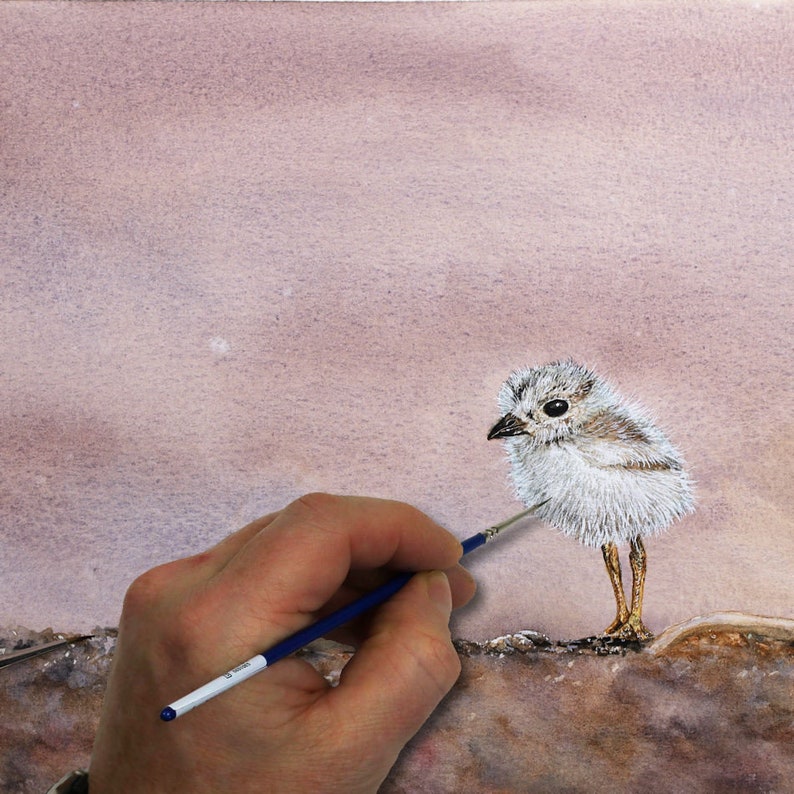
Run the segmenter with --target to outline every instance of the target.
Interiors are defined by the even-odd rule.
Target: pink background
[[[124,590],[135,575],[158,563],[200,550],[243,523],[312,489],[381,495],[415,503],[462,537],[517,512],[500,444],[486,441],[499,385],[512,368],[570,355],[591,364],[650,407],[686,454],[698,483],[698,512],[649,545],[646,620],[653,630],[713,609],[792,616],[791,354],[794,5],[774,2],[561,2],[403,5],[1,3],[0,8],[0,249],[2,357],[0,364],[0,624],[78,630],[117,622]],[[479,639],[528,627],[564,638],[597,632],[613,617],[612,595],[600,555],[529,522],[471,560],[481,593],[455,620],[455,634]]]

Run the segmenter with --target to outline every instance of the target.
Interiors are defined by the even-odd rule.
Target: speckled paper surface
[[[0,624],[78,631],[116,623],[127,582],[152,565],[201,549],[248,520],[312,489],[387,496],[415,503],[463,537],[516,512],[501,448],[484,438],[496,414],[495,392],[511,368],[573,354],[649,405],[689,460],[698,484],[699,511],[649,546],[645,617],[652,630],[717,608],[792,615],[791,408],[792,103],[794,6],[775,2],[557,2],[403,5],[8,3],[0,4],[0,262],[2,314]],[[528,627],[561,637],[594,633],[612,619],[612,596],[599,554],[529,523],[470,561],[481,593],[456,619],[455,634],[476,639]]]

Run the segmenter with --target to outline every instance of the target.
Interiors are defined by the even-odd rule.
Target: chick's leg
[[[641,641],[653,639],[653,635],[643,622],[641,616],[647,561],[644,545],[640,537],[636,537],[631,542],[631,547],[629,558],[633,576],[632,587],[631,610],[624,628],[623,636],[628,636]]]
[[[604,560],[612,585],[617,607],[616,619],[603,632],[608,635],[613,635],[619,632],[625,625],[630,615],[623,588],[619,556],[616,544],[610,542],[603,545],[602,550]]]

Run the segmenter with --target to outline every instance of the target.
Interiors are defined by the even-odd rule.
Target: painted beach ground
[[[407,747],[381,789],[382,794],[445,794],[452,791],[491,794],[514,792],[670,792],[763,792],[767,794],[790,792],[794,773],[794,621],[730,614],[679,625],[641,651],[620,645],[553,642],[534,632],[516,633],[485,642],[457,641],[463,668],[458,684]],[[0,670],[0,709],[5,727],[0,736],[0,791],[38,794],[70,768],[87,764],[115,639],[114,631],[98,630],[94,638]],[[332,678],[350,655],[336,647],[322,647],[309,659]],[[51,633],[0,631],[5,649],[53,639]]]

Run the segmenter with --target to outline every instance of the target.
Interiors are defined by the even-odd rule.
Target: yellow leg
[[[630,615],[627,605],[623,588],[619,556],[616,544],[610,542],[602,546],[603,557],[612,586],[617,606],[617,612],[615,620],[604,630],[604,634],[613,635],[624,627]]]
[[[621,571],[617,546],[611,542],[601,547],[617,604],[617,614],[615,620],[604,631],[605,635],[632,640],[645,641],[653,638],[653,634],[643,623],[641,616],[647,560],[645,549],[640,537],[632,539],[629,557],[632,573],[631,610],[627,605],[622,584]]]
[[[631,610],[626,624],[629,630],[628,634],[641,641],[652,639],[653,635],[643,622],[641,616],[647,561],[645,549],[640,537],[636,537],[631,542],[631,547],[629,558],[633,576]]]

